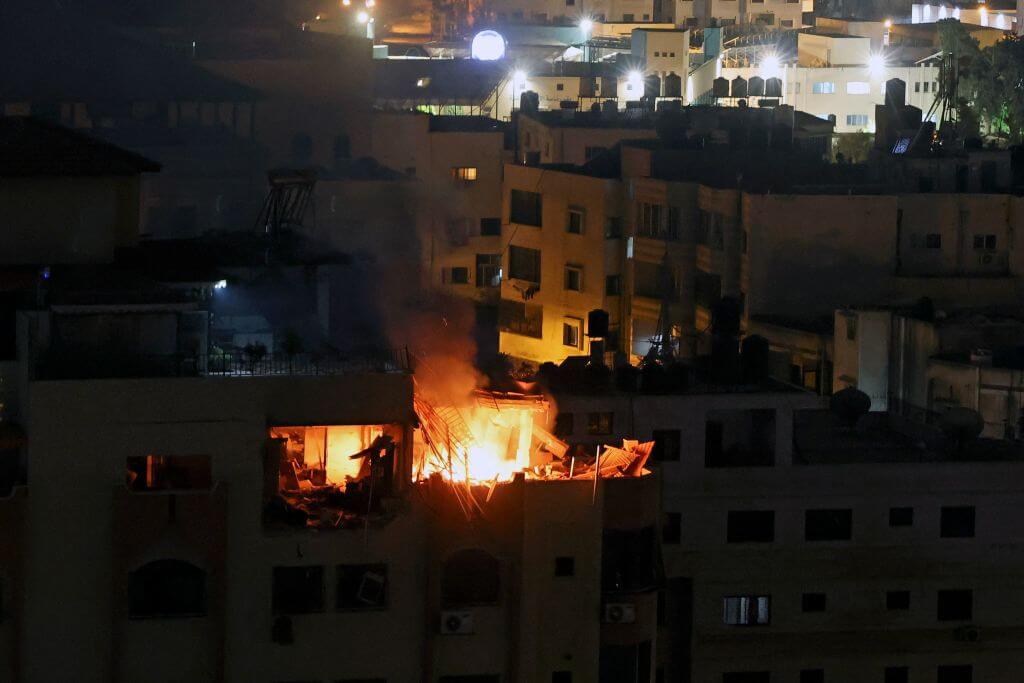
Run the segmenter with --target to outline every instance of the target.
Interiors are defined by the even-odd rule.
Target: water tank
[[[616,114],[618,110],[618,106],[616,100],[607,99],[602,101],[601,106],[601,110],[604,115],[608,116],[612,116]]]
[[[674,73],[669,73],[664,79],[664,96],[675,98],[682,97],[682,81],[681,77]]]
[[[609,325],[609,313],[601,309],[595,309],[588,312],[587,337],[607,337]]]
[[[580,97],[594,97],[596,94],[596,87],[597,79],[594,77],[581,77],[579,84],[580,91],[579,92]]]
[[[650,74],[644,78],[644,97],[649,98],[655,98],[661,96],[661,79],[655,74]]]
[[[731,82],[731,97],[738,98],[745,98],[747,95],[747,80],[737,75]]]
[[[715,98],[728,98],[730,91],[728,78],[720,77],[713,80],[712,93]]]
[[[896,78],[892,78],[885,82],[885,102],[887,106],[894,107],[903,107],[906,102],[906,84],[902,79]]]
[[[754,76],[749,79],[748,86],[748,96],[763,96],[765,93],[765,80],[758,76]]]
[[[521,94],[520,101],[520,110],[524,112],[537,112],[539,109],[539,95],[533,91],[526,91]]]
[[[764,95],[767,97],[772,97],[777,98],[782,97],[782,80],[777,77],[771,77],[765,80],[764,89]]]

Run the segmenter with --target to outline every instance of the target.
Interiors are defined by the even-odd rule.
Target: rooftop
[[[26,117],[0,117],[0,177],[71,176],[127,176],[159,172],[160,165],[141,156],[79,132],[37,119]]]

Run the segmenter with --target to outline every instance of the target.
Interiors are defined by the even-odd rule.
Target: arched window
[[[477,549],[458,550],[443,563],[441,583],[442,601],[447,606],[493,604],[499,602],[500,588],[500,561],[485,551]]]
[[[206,571],[187,562],[173,559],[162,559],[147,563],[130,574],[129,581],[129,617],[185,617],[206,615]]]

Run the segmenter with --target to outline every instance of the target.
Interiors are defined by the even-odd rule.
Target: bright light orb
[[[358,23],[363,24],[367,23],[369,20],[369,14],[365,11],[359,11],[356,17]]]
[[[524,90],[527,85],[527,76],[524,70],[516,70],[513,74],[513,85],[516,90]]]
[[[342,5],[348,7],[346,6],[350,6],[351,2],[351,0],[342,0]]]
[[[877,78],[884,76],[886,66],[884,54],[872,54],[868,60],[868,69],[872,77]]]
[[[492,61],[501,59],[505,56],[506,48],[505,39],[498,32],[491,30],[485,30],[476,34],[473,39],[471,45],[471,58],[484,61]]]
[[[584,34],[584,35],[589,36],[594,26],[594,22],[588,18],[583,18],[579,23],[579,27]]]
[[[780,75],[781,67],[781,62],[778,56],[774,54],[767,54],[761,61],[760,76],[764,78],[778,77]]]
[[[634,70],[627,73],[627,88],[633,95],[642,96],[644,87],[642,73]]]

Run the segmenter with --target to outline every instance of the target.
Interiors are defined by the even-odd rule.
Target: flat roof
[[[0,177],[24,177],[131,176],[149,172],[154,173],[161,169],[159,164],[127,150],[77,131],[32,117],[0,117]]]

